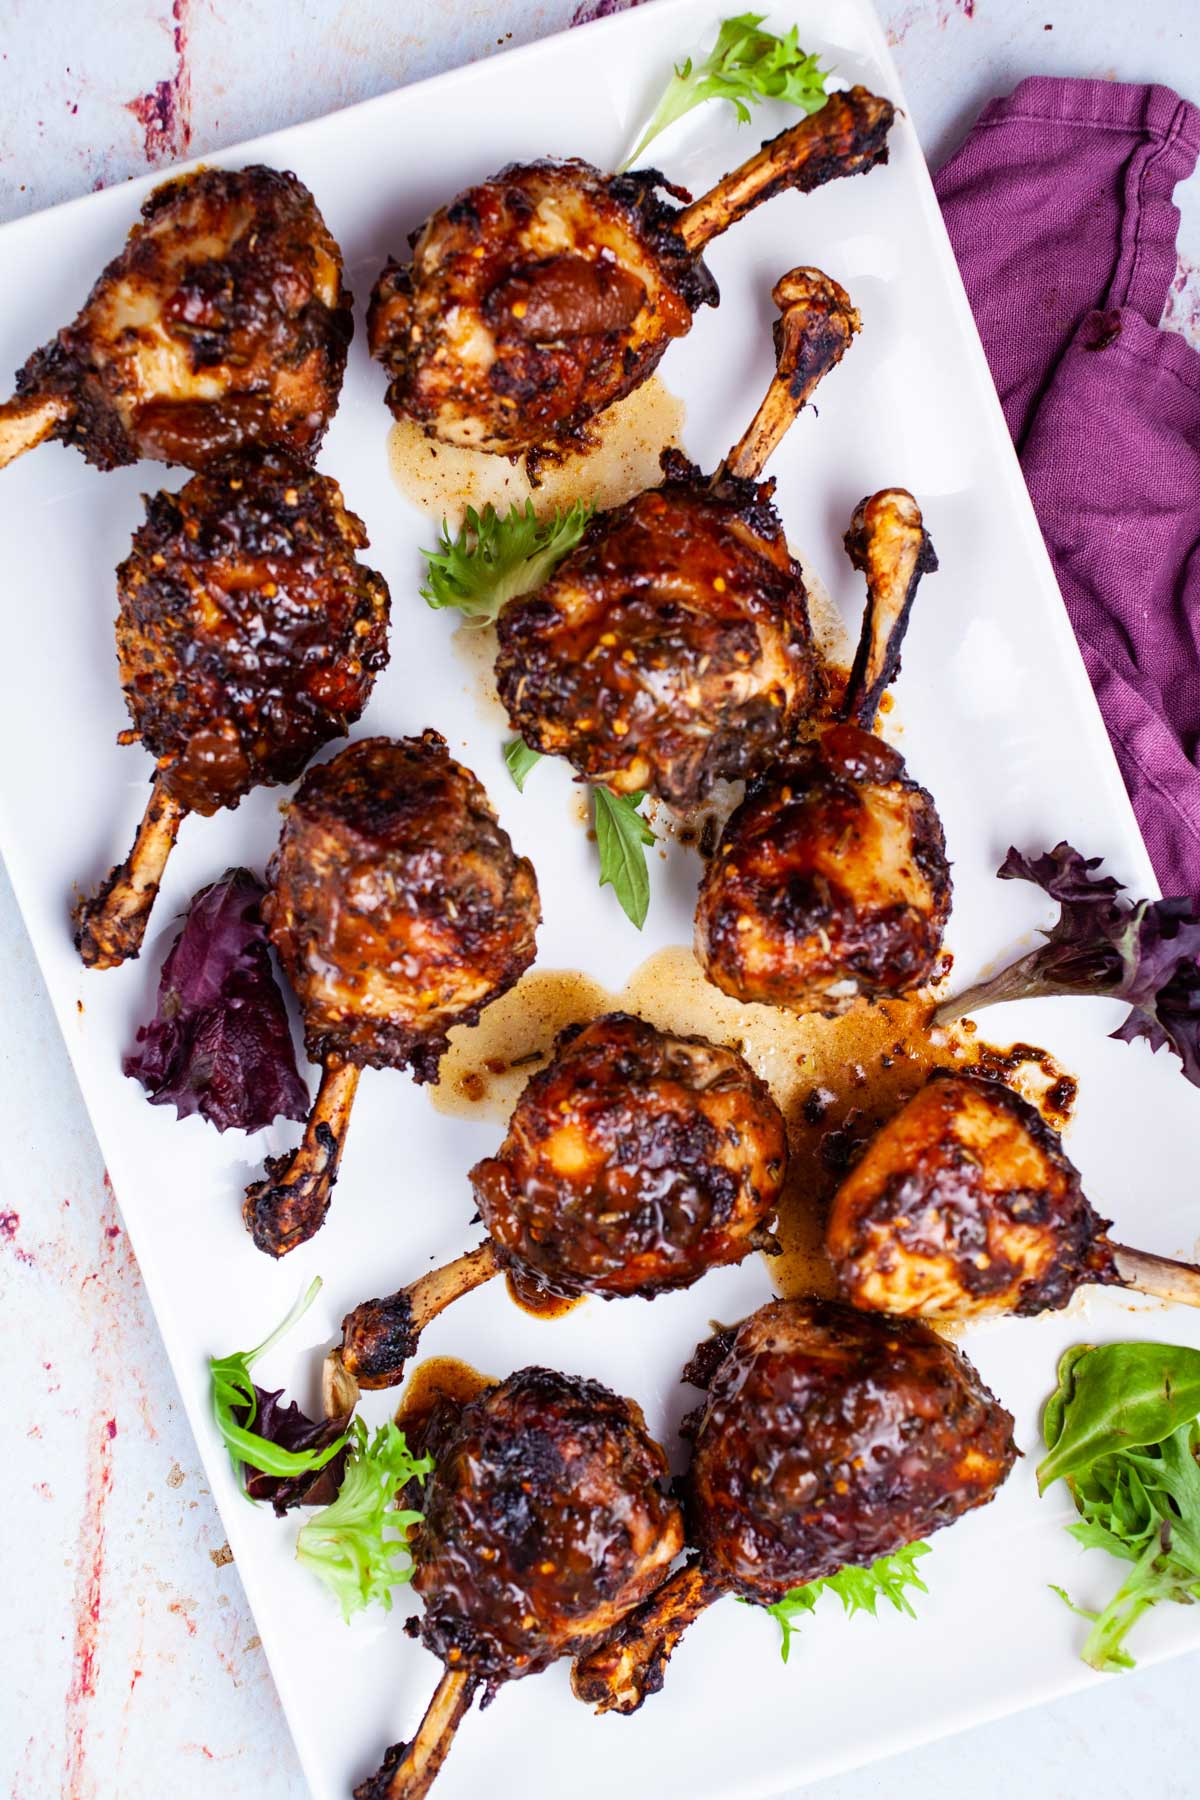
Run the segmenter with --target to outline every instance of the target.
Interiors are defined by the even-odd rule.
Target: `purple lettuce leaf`
[[[252,1422],[249,1407],[232,1408],[237,1423],[252,1428],[258,1435],[290,1451],[321,1450],[345,1432],[351,1416],[349,1412],[328,1419],[312,1420],[295,1401],[281,1405],[283,1390],[267,1391],[254,1384],[257,1406]],[[270,1500],[277,1515],[282,1516],[295,1505],[328,1505],[336,1496],[344,1475],[345,1449],[322,1468],[289,1477],[271,1475],[242,1464],[246,1492],[252,1500]]]
[[[1011,848],[998,872],[1000,878],[1029,880],[1059,902],[1060,916],[1039,947],[994,976],[939,1006],[933,1018],[939,1026],[1001,1001],[1048,995],[1092,995],[1129,1001],[1131,1012],[1112,1036],[1127,1043],[1143,1036],[1155,1051],[1165,1046],[1178,1056],[1186,1078],[1200,1087],[1200,907],[1188,896],[1132,903],[1120,897],[1123,886],[1112,877],[1092,875],[1103,859],[1084,857],[1063,841],[1048,853],[1030,858]]]
[[[1200,1087],[1200,915],[1191,899],[1174,897],[1157,903],[1141,902],[1132,911],[1136,918],[1137,954],[1134,968],[1120,990],[1120,997],[1131,1001],[1131,1013],[1112,1035],[1127,1043],[1144,1036],[1154,1052],[1165,1046],[1179,1056],[1186,1079]]]
[[[142,1082],[153,1104],[174,1104],[181,1119],[197,1112],[222,1132],[231,1127],[254,1132],[281,1116],[297,1121],[306,1118],[311,1100],[298,1070],[284,1000],[272,968],[266,933],[258,912],[264,889],[248,869],[231,869],[195,896],[161,972],[155,1019],[138,1030],[136,1047],[122,1060],[125,1074]]]

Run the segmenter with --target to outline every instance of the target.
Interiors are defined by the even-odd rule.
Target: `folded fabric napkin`
[[[1165,87],[1035,78],[985,108],[964,144],[936,177],[937,192],[1001,400],[1067,607],[1161,887],[1167,894],[1200,893],[1200,355],[1178,334],[1158,329],[1176,271],[1177,212],[1170,195],[1200,157],[1200,112]]]

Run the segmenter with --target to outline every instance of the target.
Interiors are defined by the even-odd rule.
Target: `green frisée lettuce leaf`
[[[437,549],[421,551],[427,563],[426,581],[418,591],[432,608],[457,608],[469,623],[482,626],[493,623],[507,602],[542,587],[562,558],[578,544],[594,512],[594,506],[578,499],[565,509],[556,509],[551,519],[538,520],[531,499],[521,508],[514,503],[506,516],[499,514],[490,502],[481,513],[468,506],[463,524],[452,538],[445,520]]]
[[[1135,1666],[1124,1644],[1135,1623],[1150,1607],[1164,1600],[1187,1604],[1200,1598],[1200,1353],[1188,1347],[1134,1342],[1072,1348],[1060,1360],[1057,1386],[1043,1413],[1043,1433],[1048,1453],[1037,1470],[1040,1491],[1065,1479],[1081,1518],[1067,1530],[1083,1547],[1103,1549],[1132,1568],[1102,1611],[1077,1606],[1060,1586],[1054,1588],[1071,1610],[1093,1624],[1080,1654],[1095,1669],[1108,1672]]]
[[[801,1621],[814,1611],[823,1592],[831,1592],[840,1599],[848,1617],[864,1612],[875,1618],[880,1600],[885,1600],[897,1611],[916,1618],[907,1590],[929,1591],[915,1567],[917,1560],[929,1554],[930,1546],[923,1542],[917,1542],[863,1567],[845,1567],[833,1575],[790,1590],[781,1600],[764,1608],[779,1623],[782,1633],[781,1656],[785,1664],[789,1659],[792,1637]]]
[[[370,1439],[363,1419],[356,1417],[351,1428],[344,1476],[336,1499],[302,1526],[297,1539],[297,1559],[324,1583],[336,1597],[345,1620],[374,1602],[390,1611],[393,1588],[411,1581],[412,1562],[407,1543],[410,1530],[424,1518],[421,1511],[396,1507],[397,1497],[414,1478],[423,1483],[434,1467],[430,1456],[415,1458],[409,1451],[404,1432],[389,1420]]]
[[[825,85],[829,72],[820,68],[817,58],[801,49],[795,25],[782,38],[760,28],[766,15],[749,13],[723,20],[713,47],[701,61],[686,59],[676,67],[634,152],[622,167],[631,167],[656,137],[692,109],[711,99],[724,99],[733,106],[740,123],[750,123],[752,106],[764,99],[782,100],[812,115],[828,98]]]
[[[214,1421],[229,1453],[236,1477],[244,1484],[246,1471],[287,1480],[324,1469],[344,1448],[348,1439],[343,1431],[306,1419],[297,1406],[279,1407],[280,1392],[269,1394],[255,1385],[251,1374],[254,1364],[290,1331],[312,1304],[322,1284],[316,1277],[279,1326],[253,1349],[210,1360],[210,1395]],[[310,1443],[304,1448],[288,1448],[288,1441],[303,1441],[305,1437],[328,1440]],[[272,1421],[272,1435],[253,1427]],[[267,1491],[254,1495],[251,1476],[251,1498],[272,1497]]]

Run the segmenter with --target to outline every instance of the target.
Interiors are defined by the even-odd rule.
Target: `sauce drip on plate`
[[[589,500],[599,508],[610,508],[661,481],[660,451],[679,444],[685,405],[654,375],[624,400],[611,407],[594,422],[597,443],[586,452],[542,465],[536,489],[530,484],[523,465],[503,457],[449,446],[428,438],[414,422],[401,419],[391,429],[388,444],[389,465],[396,485],[413,503],[456,530],[469,504],[479,510],[489,503],[506,515],[511,504],[521,507],[532,497],[539,517],[570,506],[575,499]]]
[[[494,1384],[496,1378],[482,1374],[469,1364],[451,1356],[432,1356],[418,1363],[408,1376],[393,1418],[397,1426],[409,1432],[424,1419],[443,1399],[464,1407],[486,1388]]]
[[[578,971],[531,969],[510,992],[488,1008],[477,1026],[452,1030],[438,1085],[426,1091],[442,1112],[505,1123],[527,1079],[546,1064],[559,1030],[611,1010],[629,1010],[663,1029],[702,1035],[738,1049],[770,1087],[788,1122],[791,1163],[777,1227],[783,1255],[767,1260],[773,1279],[783,1294],[833,1292],[833,1277],[822,1247],[826,1212],[838,1182],[859,1146],[906,1102],[936,1067],[975,1068],[1003,1079],[1037,1107],[1058,1130],[1068,1123],[1076,1084],[1043,1048],[1021,1043],[1003,1050],[979,1041],[970,1021],[938,1031],[929,1027],[934,1001],[926,994],[878,1004],[860,1003],[839,1018],[798,1017],[764,1006],[740,1004],[708,983],[688,947],[672,945],[649,956],[617,994]]]

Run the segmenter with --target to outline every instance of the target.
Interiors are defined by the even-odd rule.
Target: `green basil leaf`
[[[656,836],[638,810],[645,794],[617,795],[605,786],[598,785],[593,788],[594,802],[594,820],[600,865],[599,886],[611,884],[623,910],[639,930],[644,924],[649,905],[650,885],[644,846],[656,842]]]
[[[541,753],[531,748],[519,735],[505,743],[503,751],[504,760],[509,773],[519,792],[523,792],[526,779],[531,771],[543,758]]]
[[[1200,1417],[1200,1350],[1154,1343],[1117,1343],[1068,1352],[1059,1365],[1059,1386],[1042,1419],[1049,1452],[1036,1471],[1041,1493],[1057,1479],[1080,1476],[1102,1457],[1164,1440],[1181,1425]]]

